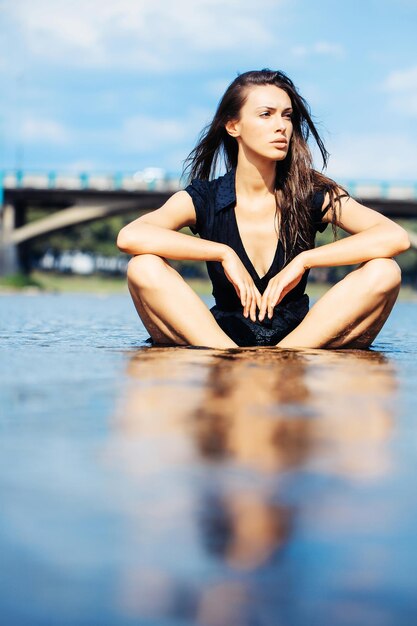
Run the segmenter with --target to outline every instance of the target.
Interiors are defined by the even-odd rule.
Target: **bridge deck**
[[[22,180],[20,185],[14,186],[8,180],[8,186],[3,187],[3,204],[48,208],[55,211],[73,206],[79,206],[120,204],[120,212],[131,209],[146,210],[151,210],[160,206],[175,192],[182,188],[178,180],[170,180],[154,181],[149,183],[139,182],[130,188],[122,187],[119,180],[119,186],[112,188],[102,188],[70,186],[71,179],[66,181],[67,186],[58,186],[59,180],[57,179],[54,186],[29,186],[30,181]],[[394,184],[362,182],[351,182],[344,185],[352,196],[364,204],[390,217],[408,219],[417,217],[417,184]]]

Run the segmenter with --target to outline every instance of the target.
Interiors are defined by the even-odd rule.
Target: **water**
[[[270,626],[409,625],[417,622],[417,489],[417,430],[415,422],[417,358],[417,302],[399,302],[371,351],[275,351],[271,349],[216,350],[180,348],[149,348],[128,296],[18,295],[0,298],[2,356],[0,386],[0,613],[2,623],[10,625]]]

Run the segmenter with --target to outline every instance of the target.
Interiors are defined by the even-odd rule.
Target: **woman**
[[[162,207],[135,220],[120,231],[117,242],[119,249],[134,256],[128,267],[128,285],[136,308],[154,343],[209,346],[216,348],[257,345],[275,345],[282,348],[368,348],[385,322],[396,300],[400,285],[400,269],[392,257],[409,248],[409,239],[405,230],[379,213],[356,202],[341,186],[313,169],[307,140],[311,132],[319,148],[326,166],[328,155],[311,119],[308,106],[288,77],[283,72],[262,70],[247,72],[237,77],[226,90],[211,124],[206,129],[187,161],[192,181],[185,189],[174,194]],[[210,310],[165,259],[206,260],[217,305]],[[359,265],[318,300],[310,310],[304,291],[310,267]],[[351,236],[314,249],[315,231],[323,231],[329,223],[344,228]],[[227,174],[213,179],[220,156],[224,158]],[[186,226],[200,235],[200,239],[176,231]]]

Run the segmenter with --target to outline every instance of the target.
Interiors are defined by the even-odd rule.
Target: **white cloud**
[[[415,66],[410,68],[393,72],[388,75],[383,84],[383,88],[388,92],[393,92],[415,90],[417,91],[417,66]]]
[[[324,41],[320,41],[315,43],[313,47],[313,51],[317,54],[335,56],[344,56],[345,50],[342,45],[328,42]]]
[[[30,118],[24,118],[20,126],[20,139],[29,143],[46,143],[58,145],[65,145],[69,143],[71,136],[69,130],[61,123],[50,119]]]
[[[121,143],[125,149],[141,152],[147,152],[153,149],[171,145],[177,142],[182,141],[187,137],[188,131],[187,124],[182,120],[178,120],[173,118],[160,119],[143,115],[138,115],[125,120],[122,127],[120,135]]]
[[[80,160],[69,161],[63,169],[78,173],[83,172],[90,172],[99,171],[101,168],[100,164],[95,160],[91,159],[78,159]]]
[[[222,53],[244,46],[268,49],[277,39],[268,21],[268,10],[284,4],[289,0],[264,0],[262,16],[251,0],[230,0],[226,3],[221,0],[178,0],[174,3],[163,0],[119,0],[115,2],[103,2],[99,0],[75,0],[59,3],[55,0],[20,0],[7,6],[7,14],[20,28],[29,54],[53,63],[65,63],[72,66],[101,67],[123,66],[158,71],[167,67],[190,65],[200,53]]]
[[[309,46],[299,45],[292,47],[291,52],[294,56],[303,58],[308,56],[317,55],[336,57],[340,58],[345,56],[345,51],[344,47],[339,44],[326,41],[318,41],[313,44]]]
[[[413,117],[417,115],[417,65],[406,69],[393,72],[388,75],[380,87],[382,91],[388,94],[388,106],[390,110],[399,112]]]
[[[362,133],[356,135],[352,133],[340,136],[329,141],[327,146],[331,154],[328,171],[329,175],[339,179],[345,179],[349,178],[362,179],[368,178],[389,180],[398,179],[415,180],[415,165],[417,161],[417,143],[407,135],[390,135],[388,139],[386,132],[368,134]]]
[[[125,152],[144,153],[157,150],[164,152],[175,150],[182,145],[189,144],[207,122],[210,116],[210,111],[203,109],[194,109],[189,111],[182,118],[174,118],[142,115],[138,115],[125,119],[120,130],[115,131],[115,140],[119,149]]]
[[[166,167],[178,170],[181,166],[181,161],[192,148],[200,131],[210,119],[212,112],[208,109],[194,107],[186,110],[181,117],[138,114],[126,117],[117,124],[92,128],[79,128],[75,125],[65,125],[55,119],[49,119],[23,112],[18,122],[12,116],[8,116],[4,129],[4,141],[12,146],[17,142],[21,145],[32,149],[48,146],[52,161],[59,154],[60,160],[62,151],[55,149],[65,147],[69,158],[66,167],[77,171],[82,170],[99,169],[100,164],[112,163],[112,168],[121,159],[123,163],[134,163],[136,159],[155,158]]]

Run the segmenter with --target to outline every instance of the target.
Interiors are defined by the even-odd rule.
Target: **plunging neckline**
[[[236,230],[237,238],[240,247],[246,262],[247,269],[251,270],[256,277],[259,281],[264,281],[271,271],[272,270],[278,256],[279,251],[281,242],[280,237],[278,239],[273,259],[269,268],[265,274],[261,277],[258,273],[253,264],[246,250],[240,233],[239,226],[237,221],[236,212],[236,203],[232,209],[234,224]]]

